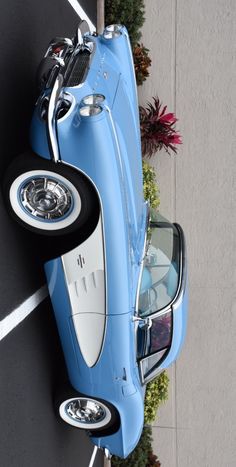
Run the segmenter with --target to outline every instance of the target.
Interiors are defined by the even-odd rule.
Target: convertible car
[[[185,334],[187,305],[185,240],[181,226],[169,222],[159,215],[153,217],[143,197],[140,134],[136,87],[131,50],[127,30],[119,25],[107,26],[102,35],[91,34],[83,22],[73,39],[57,38],[51,42],[39,68],[40,94],[35,107],[31,128],[31,152],[18,157],[8,169],[4,180],[4,192],[8,209],[13,217],[24,227],[32,231],[38,241],[45,239],[51,246],[51,255],[45,262],[46,277],[67,367],[69,384],[63,387],[57,400],[58,414],[68,424],[87,431],[95,445],[106,450],[107,455],[125,457],[136,447],[143,428],[145,387],[147,383],[174,362],[181,348]]]

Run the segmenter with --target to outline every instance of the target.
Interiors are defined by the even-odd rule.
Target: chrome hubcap
[[[20,196],[21,203],[28,212],[35,217],[47,220],[54,220],[59,219],[68,213],[72,205],[72,196],[69,190],[62,182],[52,178],[46,177],[39,177],[28,181],[27,181],[21,189]]]
[[[72,419],[81,423],[88,424],[98,423],[104,419],[106,414],[104,408],[97,402],[91,400],[83,399],[76,399],[71,401],[66,405],[65,409],[68,416],[72,418]]]

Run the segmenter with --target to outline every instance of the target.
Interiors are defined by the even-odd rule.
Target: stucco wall
[[[188,248],[190,297],[188,331],[185,346],[177,362],[170,370],[171,381],[169,401],[162,409],[154,428],[154,447],[163,467],[235,467],[236,461],[236,286],[236,116],[236,0],[146,0],[146,21],[143,31],[143,43],[150,49],[153,62],[150,76],[139,92],[141,103],[145,102],[157,94],[170,110],[174,110],[179,119],[178,126],[183,136],[183,144],[177,156],[170,157],[164,152],[152,161],[157,170],[161,193],[161,212],[172,220],[177,220],[185,230]]]

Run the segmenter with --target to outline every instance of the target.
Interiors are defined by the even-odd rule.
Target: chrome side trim
[[[135,307],[134,312],[135,316],[138,316],[138,307],[139,295],[141,286],[141,282],[144,264],[144,260],[146,255],[147,249],[147,243],[148,245],[147,239],[148,229],[150,222],[150,206],[148,201],[146,201],[147,210],[146,217],[146,225],[144,242],[142,255],[140,263],[140,268],[138,280],[137,293],[136,291]]]
[[[55,80],[51,93],[49,100],[48,110],[46,120],[48,138],[48,142],[50,153],[52,158],[55,163],[59,162],[60,158],[59,148],[57,136],[56,123],[56,109],[58,100],[62,89],[63,81],[63,75],[59,72]]]
[[[124,169],[122,161],[121,151],[118,137],[115,124],[113,117],[112,112],[109,106],[108,105],[104,105],[104,109],[107,111],[111,125],[115,142],[117,157],[117,159],[120,169],[121,188],[124,199],[124,200],[126,215],[128,222],[130,218],[129,213],[127,194],[125,187],[125,176]],[[131,257],[133,253],[132,248],[130,241],[130,236],[128,232],[128,246]]]
[[[110,121],[112,128],[115,141],[116,148],[118,156],[120,168],[121,169],[122,181],[123,183],[124,181],[124,177],[122,160],[120,146],[119,147],[119,142],[115,125],[110,107],[107,106],[109,105],[104,105],[104,109],[107,111]]]
[[[135,88],[135,92],[137,105],[138,107],[138,96],[137,83],[135,71],[133,56],[132,50],[131,48],[129,36],[127,32],[125,30],[123,33],[126,39],[128,45],[131,61],[132,65],[133,77],[135,85],[134,88]]]

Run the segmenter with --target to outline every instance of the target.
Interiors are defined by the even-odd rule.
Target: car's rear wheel
[[[74,397],[64,398],[57,402],[57,409],[62,420],[72,426],[80,429],[88,431],[93,435],[104,436],[114,432],[118,429],[119,421],[118,411],[109,403],[103,400],[83,395],[75,394]]]
[[[62,163],[56,164],[50,161],[42,159],[35,155],[22,155],[16,159],[7,171],[4,182],[4,193],[8,208],[13,217],[22,225],[26,228],[36,233],[51,236],[59,236],[71,233],[79,229],[82,229],[92,215],[95,195],[94,190],[86,179],[81,173]]]
[[[78,428],[89,430],[94,430],[103,429],[108,426],[112,418],[112,414],[110,408],[102,402],[92,398],[78,397],[68,399],[62,402],[59,407],[59,413],[62,419],[66,422]]]

